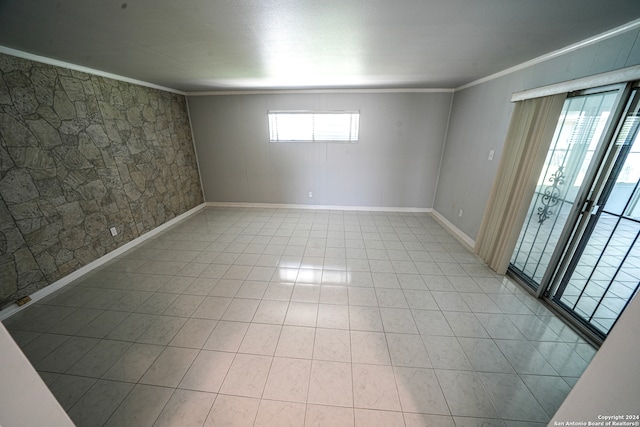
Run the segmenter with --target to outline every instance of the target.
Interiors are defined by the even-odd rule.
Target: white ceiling
[[[232,0],[0,0],[0,45],[6,47],[186,92],[219,90],[341,88],[454,88],[625,24],[640,17],[640,0]]]

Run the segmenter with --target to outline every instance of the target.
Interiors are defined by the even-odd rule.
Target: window
[[[270,111],[268,115],[269,121],[270,142],[335,142],[354,143],[358,142],[359,128],[359,111],[338,111],[320,112],[298,111]]]

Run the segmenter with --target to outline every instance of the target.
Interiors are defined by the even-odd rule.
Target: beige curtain
[[[550,145],[566,95],[562,94],[532,99],[517,102],[511,120],[498,170],[476,242],[475,251],[487,264],[491,268],[500,274],[505,274],[514,249]]]

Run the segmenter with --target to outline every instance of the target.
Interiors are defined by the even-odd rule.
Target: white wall
[[[634,30],[504,76],[455,92],[454,102],[434,209],[472,239],[476,238],[497,169],[513,107],[510,101],[512,93],[640,64],[640,30]],[[494,161],[487,161],[489,150],[495,150]],[[464,217],[458,218],[458,209],[464,209]]]
[[[640,64],[640,30],[635,30],[490,81],[456,92],[454,100],[434,209],[472,239],[476,238],[498,165],[513,107],[510,101],[512,93]],[[640,340],[637,329],[640,324],[640,298],[635,298],[609,336],[550,424],[554,421],[597,421],[597,415],[621,413],[638,414],[640,409],[640,364],[638,360]],[[495,161],[487,161],[488,150],[496,150]],[[464,210],[463,219],[457,216],[459,208]]]
[[[640,415],[640,339],[638,335],[638,325],[640,325],[640,298],[636,297],[622,315],[589,365],[552,419],[550,424],[572,421],[593,422],[604,421],[598,416],[615,415]],[[640,419],[628,420],[623,419],[618,421],[628,421],[640,423]]]
[[[241,202],[386,207],[405,207],[432,208],[449,113],[453,94],[449,92],[432,93],[353,93],[190,96],[188,102],[206,202]],[[356,144],[330,143],[269,143],[267,111],[288,109],[295,110],[360,110],[360,141]],[[307,196],[311,190],[313,198]]]
[[[0,324],[0,352],[2,360],[0,364],[0,426],[8,427],[29,426],[73,427],[74,425],[17,345],[13,340],[1,322]]]

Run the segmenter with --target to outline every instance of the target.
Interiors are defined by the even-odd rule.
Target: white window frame
[[[296,143],[303,142],[318,143],[316,142],[359,143],[359,124],[360,112],[355,110],[325,111],[293,110],[269,110],[268,114],[269,142],[292,142]],[[331,123],[326,120],[330,116],[341,116],[343,123],[337,122]]]

